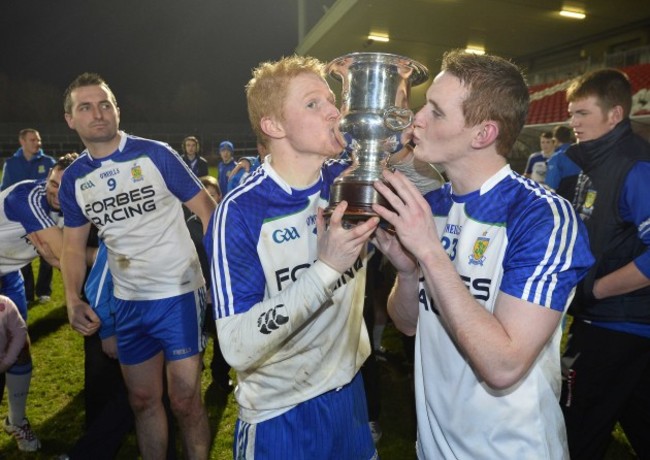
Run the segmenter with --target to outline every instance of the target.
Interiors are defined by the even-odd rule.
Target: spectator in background
[[[524,175],[529,178],[530,178],[536,182],[543,184],[545,180],[547,169],[546,161],[552,156],[554,149],[553,134],[549,131],[541,133],[540,140],[541,151],[530,154],[525,170]]]
[[[560,125],[553,128],[553,136],[556,147],[555,151],[551,158],[547,161],[547,172],[545,184],[561,196],[571,201],[575,192],[575,188],[580,170],[580,168],[565,154],[572,142],[571,128]]]
[[[246,156],[241,158],[237,163],[236,167],[231,171],[228,183],[228,192],[235,188],[240,184],[255,170],[261,165],[267,153],[266,148],[261,141],[257,141],[257,146],[258,156]]]
[[[3,168],[2,185],[1,183],[0,190],[4,190],[16,183],[25,180],[42,180],[46,178],[50,170],[54,165],[56,161],[54,158],[44,153],[41,147],[42,143],[40,133],[36,130],[31,128],[27,128],[19,131],[19,142],[21,146],[12,156],[5,161]]]
[[[228,182],[232,173],[236,166],[233,155],[234,155],[234,147],[232,142],[226,140],[220,143],[219,148],[219,154],[221,158],[221,162],[218,165],[218,179],[221,192],[225,195],[228,191]]]
[[[562,406],[566,421],[571,459],[602,459],[610,442],[613,428],[618,421],[639,458],[650,459],[650,155],[650,144],[633,132],[629,116],[632,103],[632,88],[629,80],[623,72],[613,69],[602,69],[585,74],[573,81],[567,90],[569,121],[577,140],[565,154],[583,170],[578,179],[573,204],[587,226],[591,250],[597,261],[579,286],[570,311],[575,317],[569,332],[569,341],[562,360],[565,379],[563,383]]]
[[[1,191],[18,182],[25,180],[44,180],[57,160],[43,152],[40,133],[31,127],[19,131],[19,142],[21,146],[13,155],[4,162],[3,170],[2,183],[0,187]],[[51,294],[52,268],[41,256],[36,286],[34,282],[34,276],[31,263],[24,266],[21,270],[24,280],[26,297],[28,302],[32,301],[36,298],[41,302],[46,302],[50,300]]]
[[[207,160],[200,155],[200,144],[198,139],[194,136],[188,136],[183,140],[182,147],[183,159],[197,177],[207,176],[209,173]]]
[[[414,117],[415,158],[444,167],[449,183],[424,195],[400,172],[383,171],[385,181],[376,181],[375,187],[388,201],[394,210],[375,204],[372,208],[394,228],[394,233],[378,227],[375,241],[397,270],[397,280],[388,300],[388,311],[398,330],[417,337],[414,373],[418,428],[417,457],[424,459],[504,459],[529,458],[553,460],[568,459],[563,417],[559,405],[561,320],[577,283],[593,260],[589,252],[585,229],[568,202],[512,172],[507,158],[525,122],[529,100],[528,87],[517,66],[497,56],[469,54],[456,49],[443,55],[442,69],[426,92],[426,104]]]

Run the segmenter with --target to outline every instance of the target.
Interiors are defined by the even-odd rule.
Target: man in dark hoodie
[[[579,286],[570,312],[574,315],[568,347],[563,358],[563,388],[561,402],[566,421],[571,459],[598,459],[604,457],[615,423],[619,421],[639,458],[650,458],[650,280],[650,180],[650,144],[632,131],[630,119],[632,89],[628,78],[623,72],[613,69],[600,69],[577,78],[567,90],[570,124],[578,141],[567,150],[567,156],[582,169],[572,203],[587,226],[591,246],[596,262]]]

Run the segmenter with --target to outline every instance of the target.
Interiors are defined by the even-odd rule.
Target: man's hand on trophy
[[[349,221],[344,220],[344,214],[347,207],[347,201],[341,201],[335,208],[327,222],[322,208],[319,209],[317,220],[317,231],[318,259],[337,271],[342,273],[352,266],[376,229],[379,223],[379,217],[371,217],[364,221],[355,221],[356,225],[351,226]]]
[[[374,183],[376,190],[386,199],[393,209],[391,210],[379,204],[372,204],[373,211],[392,226],[403,247],[419,260],[423,260],[427,252],[432,250],[435,245],[439,240],[434,221],[431,214],[431,208],[416,187],[408,179],[405,175],[398,171],[383,170],[383,177],[384,181],[378,180]]]
[[[403,247],[392,226],[388,229],[385,229],[380,226],[376,231],[371,241],[386,257],[397,271],[403,273],[414,273],[418,268],[417,261],[414,256]]]

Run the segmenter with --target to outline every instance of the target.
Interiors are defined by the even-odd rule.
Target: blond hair
[[[290,81],[297,76],[304,73],[310,73],[325,79],[324,63],[313,57],[293,55],[273,62],[263,62],[253,70],[252,77],[245,87],[248,109],[248,114],[251,126],[257,138],[263,145],[267,146],[268,138],[261,128],[261,120],[265,117],[275,117],[279,119],[284,119],[283,107],[288,91]]]

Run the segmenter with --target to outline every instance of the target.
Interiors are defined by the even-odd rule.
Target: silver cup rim
[[[325,68],[326,73],[337,80],[342,81],[342,75],[336,73],[335,68],[340,65],[346,60],[352,59],[356,63],[378,63],[378,62],[395,65],[402,65],[413,69],[413,73],[409,76],[410,86],[416,86],[426,81],[429,76],[429,72],[426,66],[415,60],[401,55],[391,53],[379,52],[352,52],[338,57],[330,61]]]

